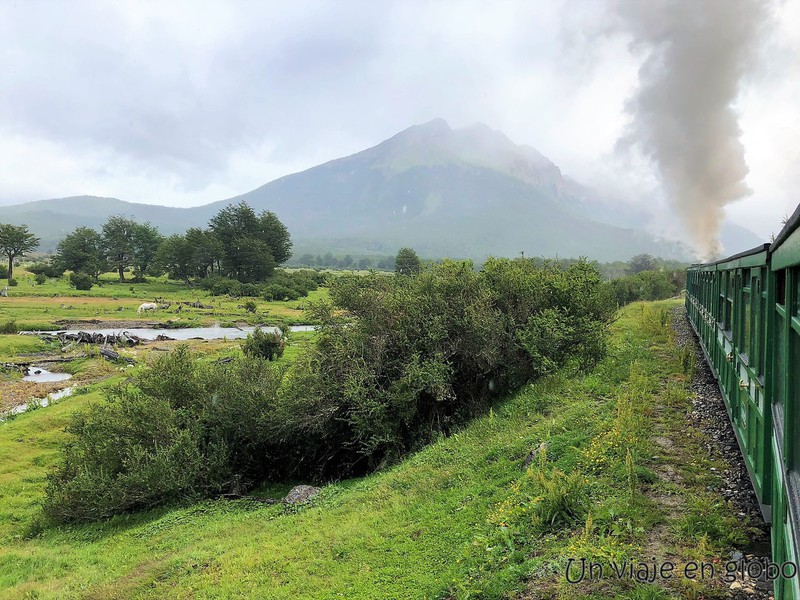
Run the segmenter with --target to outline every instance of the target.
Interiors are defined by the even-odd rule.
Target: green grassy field
[[[208,501],[135,514],[92,525],[46,528],[38,525],[38,510],[48,466],[56,460],[68,414],[102,398],[102,386],[112,384],[114,378],[60,404],[28,413],[0,426],[0,598],[321,598],[376,599],[545,597],[574,598],[713,598],[719,589],[679,580],[670,589],[609,582],[571,586],[563,578],[568,557],[611,558],[669,556],[675,562],[721,556],[747,536],[747,524],[729,518],[722,500],[708,489],[715,477],[694,433],[686,429],[685,416],[689,406],[686,358],[675,346],[663,312],[675,302],[654,306],[638,304],[625,308],[614,326],[610,356],[588,376],[565,373],[529,385],[453,435],[440,440],[393,467],[368,477],[328,484],[311,505],[295,508],[246,501]],[[259,489],[259,494],[278,498],[296,481]],[[653,441],[656,435],[670,438],[678,450],[668,455]],[[522,461],[535,449],[543,448],[525,469]],[[667,466],[681,478],[659,475]]]
[[[148,278],[147,283],[119,282],[113,273],[101,275],[100,284],[87,291],[80,291],[70,287],[66,278],[52,279],[41,285],[36,285],[32,276],[21,271],[18,276],[19,285],[10,289],[8,298],[0,298],[0,325],[13,319],[20,329],[58,329],[77,322],[83,322],[96,328],[108,322],[127,321],[141,321],[149,323],[165,323],[172,320],[178,324],[194,326],[235,323],[250,323],[289,324],[304,323],[304,310],[308,303],[326,297],[326,289],[315,290],[306,298],[294,301],[265,301],[256,297],[257,311],[249,314],[242,306],[246,299],[232,299],[225,296],[212,296],[206,291],[164,278]],[[169,309],[139,315],[136,310],[143,302],[153,302],[155,298],[163,299],[163,303],[174,303]],[[194,308],[184,305],[178,310],[178,302],[199,302],[212,308]]]
[[[307,303],[326,298],[327,290],[323,288],[311,292],[308,297],[295,301],[266,301],[255,297],[256,311],[248,312],[244,307],[245,299],[211,295],[207,292],[164,278],[150,279],[145,283],[120,283],[112,273],[101,276],[101,284],[88,291],[79,291],[70,287],[64,278],[36,285],[32,276],[20,270],[18,277],[19,285],[11,288],[9,298],[0,298],[0,363],[26,363],[54,359],[70,361],[48,364],[48,370],[72,373],[74,378],[69,385],[91,384],[111,376],[120,366],[114,367],[99,357],[97,347],[78,345],[63,353],[59,344],[46,342],[35,336],[2,333],[4,327],[13,322],[15,330],[97,329],[102,328],[124,329],[143,326],[194,327],[218,324],[226,326],[265,324],[282,326],[305,322],[304,313]],[[67,384],[37,384],[21,381],[21,373],[12,369],[0,370],[0,413],[33,398],[41,398]],[[186,342],[193,350],[211,358],[221,358],[238,354],[242,342],[235,340],[192,341]],[[153,352],[169,351],[179,343],[167,341],[119,349],[123,356],[141,363]],[[286,351],[286,359],[291,359],[314,335],[299,332],[291,335]],[[156,298],[172,304],[171,308],[141,315],[137,314],[138,305]],[[196,308],[184,305],[178,310],[178,302],[198,302],[210,308]]]

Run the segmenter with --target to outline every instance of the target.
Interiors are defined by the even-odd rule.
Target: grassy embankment
[[[447,439],[442,439],[394,467],[368,477],[327,485],[311,506],[292,509],[243,501],[209,501],[146,512],[91,525],[41,529],[36,522],[46,469],[55,460],[68,414],[101,397],[97,388],[55,406],[23,415],[0,427],[0,596],[7,598],[133,597],[390,598],[499,598],[516,591],[535,597],[624,597],[628,598],[713,597],[712,588],[678,579],[669,594],[655,587],[605,581],[572,586],[563,577],[567,558],[608,559],[666,557],[677,563],[692,559],[712,560],[746,535],[746,525],[729,517],[722,499],[706,489],[717,482],[695,434],[685,424],[690,404],[686,384],[691,362],[674,344],[664,310],[675,303],[628,306],[614,326],[611,355],[592,373],[583,377],[564,373],[530,385]],[[279,496],[288,485],[260,489],[263,495]],[[538,447],[546,450],[536,453],[527,469],[522,466],[526,456]]]

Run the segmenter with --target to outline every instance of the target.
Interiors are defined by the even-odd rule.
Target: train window
[[[725,287],[725,306],[723,322],[725,331],[730,333],[732,330],[733,302],[733,274],[729,272],[724,273]]]
[[[786,372],[784,368],[787,351],[786,344],[786,331],[784,317],[777,313],[775,321],[774,335],[775,343],[775,350],[774,354],[775,366],[773,370],[774,386],[772,397],[773,402],[782,410],[784,402],[785,394]],[[782,425],[782,423],[777,423],[777,425]]]
[[[786,269],[777,271],[775,274],[776,286],[776,303],[785,306],[786,302]]]
[[[743,289],[743,321],[741,329],[742,333],[741,350],[744,355],[749,358],[752,354],[752,342],[751,338],[752,332],[752,299],[751,288],[748,287]]]

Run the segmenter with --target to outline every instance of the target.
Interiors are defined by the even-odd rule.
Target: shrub
[[[12,320],[7,321],[7,322],[0,324],[0,334],[17,334],[19,331],[16,321]]]
[[[93,279],[90,275],[83,273],[78,272],[74,272],[70,274],[69,281],[71,286],[78,290],[89,290],[93,287],[94,283]]]
[[[8,284],[10,287],[14,287],[18,286],[18,280],[14,278],[10,278],[9,280],[8,278]]]
[[[589,500],[587,483],[584,475],[577,471],[567,474],[554,467],[549,474],[537,469],[533,474],[536,496],[533,500],[534,512],[537,528],[542,532],[556,531],[573,525],[584,520],[588,512]]]
[[[0,263],[0,279],[7,279],[8,275],[8,268],[6,264]]]
[[[448,261],[425,268],[415,277],[343,276],[331,283],[331,303],[314,303],[309,312],[320,325],[315,342],[284,372],[271,362],[284,351],[284,336],[256,329],[243,344],[244,357],[227,364],[199,362],[185,347],[155,361],[129,386],[112,390],[106,403],[95,405],[72,421],[62,464],[50,474],[45,510],[56,521],[83,521],[155,504],[237,490],[269,477],[328,479],[362,473],[392,462],[489,407],[494,398],[568,362],[584,367],[602,356],[613,303],[595,267],[581,260],[565,269],[549,262],[539,269],[532,261],[489,259],[478,273],[469,262]],[[554,470],[550,479],[538,483],[537,518],[547,530],[581,518],[581,482]]]
[[[48,278],[44,273],[37,273],[34,278],[37,285],[42,285],[46,283]]]
[[[264,287],[263,298],[268,301],[298,300],[302,295],[297,290],[278,284],[269,284]]]
[[[256,327],[252,334],[249,334],[242,347],[244,354],[251,357],[265,359],[271,361],[281,357],[284,351],[286,342],[284,337],[280,330],[274,332],[264,332],[260,328]]]
[[[251,313],[255,313],[257,309],[257,305],[255,301],[248,299],[243,303],[243,307],[245,311]]]
[[[297,359],[290,368],[279,420],[285,424],[286,439],[293,439],[297,464],[319,470],[310,475],[339,477],[363,472],[393,461],[486,408],[494,398],[572,360],[586,368],[604,355],[607,324],[613,313],[611,297],[602,285],[596,268],[582,260],[563,270],[553,263],[537,269],[532,262],[491,258],[477,274],[470,263],[447,261],[424,270],[416,277],[342,276],[331,284],[332,305],[316,304],[310,313],[320,324],[315,348]],[[340,449],[331,459],[331,447]]]
[[[27,267],[27,270],[36,275],[42,274],[49,278],[58,278],[62,276],[64,272],[64,269],[60,268],[51,262],[37,262]]]
[[[44,513],[55,522],[77,522],[94,520],[136,509],[229,491],[241,492],[255,479],[262,480],[270,461],[281,455],[270,446],[275,424],[271,417],[283,372],[264,360],[243,359],[227,364],[200,362],[184,345],[171,354],[157,358],[137,379],[134,386],[122,386],[109,390],[107,401],[90,405],[88,410],[74,415],[67,429],[70,436],[60,463],[48,474]]]

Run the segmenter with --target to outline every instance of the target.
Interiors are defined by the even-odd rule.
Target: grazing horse
[[[149,311],[156,311],[158,308],[158,304],[154,303],[144,303],[139,306],[139,307],[137,311],[137,314],[141,314],[142,312]]]

